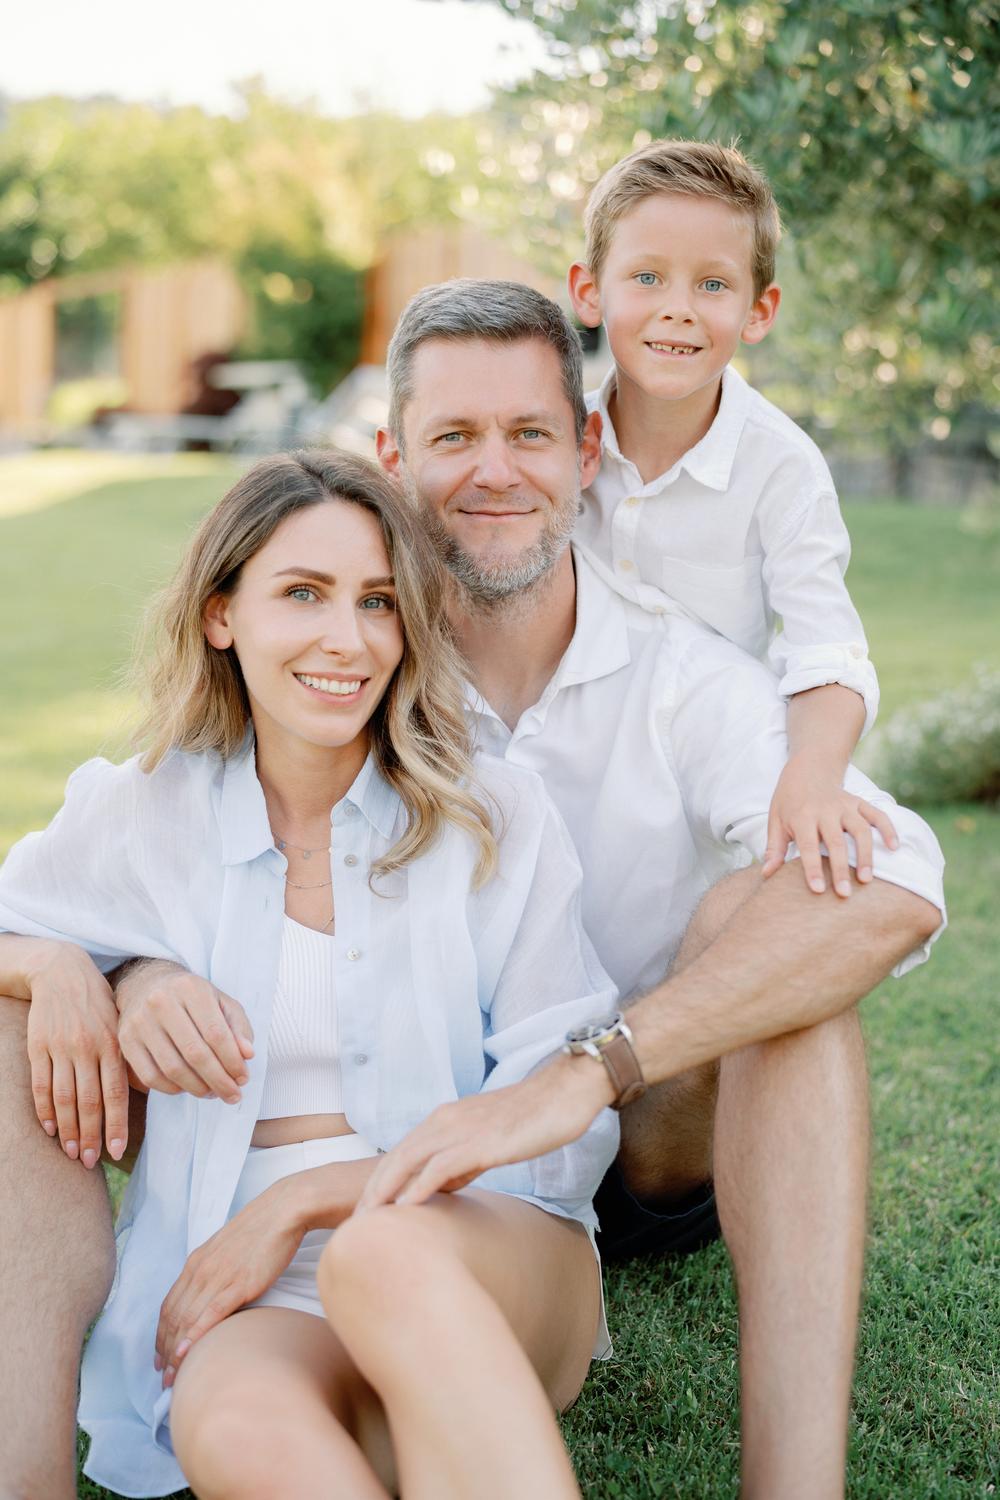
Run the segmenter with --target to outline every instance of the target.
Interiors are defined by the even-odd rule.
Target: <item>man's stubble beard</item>
[[[472,612],[506,612],[528,602],[528,597],[546,586],[574,531],[580,505],[579,492],[559,503],[536,541],[516,555],[490,564],[465,550],[440,519],[425,506],[408,475],[407,484],[411,499],[419,509],[424,526],[436,550],[460,589],[464,606]]]

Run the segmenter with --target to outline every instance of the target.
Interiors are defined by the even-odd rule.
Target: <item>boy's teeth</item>
[[[677,354],[693,354],[699,351],[695,346],[675,345],[651,341],[651,347],[660,350]]]
[[[304,684],[314,688],[334,695],[347,696],[360,690],[361,680],[345,682],[300,674],[295,674],[298,680]]]

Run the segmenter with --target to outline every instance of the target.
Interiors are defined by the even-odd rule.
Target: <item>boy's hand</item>
[[[782,866],[789,844],[794,840],[799,850],[804,878],[812,891],[822,893],[826,888],[819,845],[826,844],[834,889],[844,899],[850,895],[850,871],[844,834],[850,835],[856,847],[856,878],[863,884],[873,879],[872,828],[877,828],[888,847],[894,849],[899,845],[893,824],[887,815],[865,800],[845,791],[829,764],[814,754],[803,752],[789,759],[776,787],[769,814],[767,845],[762,872],[765,879]]]

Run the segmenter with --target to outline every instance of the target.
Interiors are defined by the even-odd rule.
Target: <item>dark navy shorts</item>
[[[604,1260],[621,1260],[649,1254],[686,1254],[699,1249],[720,1237],[720,1228],[712,1185],[707,1184],[673,1206],[669,1213],[646,1208],[625,1186],[617,1163],[613,1163],[599,1187],[594,1202],[600,1225],[596,1243]]]

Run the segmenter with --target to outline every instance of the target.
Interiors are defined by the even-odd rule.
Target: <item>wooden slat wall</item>
[[[558,301],[562,296],[562,284],[540,275],[536,267],[514,255],[501,242],[493,240],[471,226],[439,227],[398,233],[389,240],[382,258],[367,276],[361,355],[362,363],[382,364],[397,319],[408,301],[422,287],[456,277],[473,277],[522,281]]]
[[[207,261],[155,270],[134,269],[50,280],[0,302],[0,428],[29,435],[40,426],[55,377],[55,305],[60,300],[119,291],[123,297],[119,347],[121,368],[128,390],[128,404],[137,411],[163,414],[180,410],[192,394],[191,363],[202,355],[211,352],[227,353],[239,340],[246,320],[245,298],[233,273],[222,263]]]

